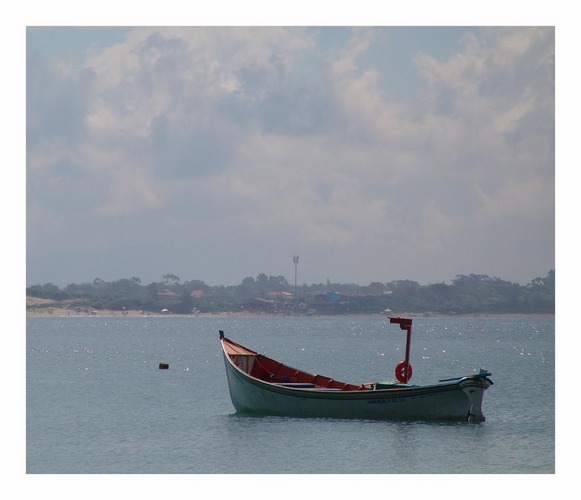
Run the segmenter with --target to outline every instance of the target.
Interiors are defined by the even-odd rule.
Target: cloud
[[[350,252],[376,256],[376,248],[387,250],[405,268],[405,255],[429,259],[434,248],[442,251],[441,266],[451,270],[453,263],[444,262],[446,250],[464,238],[469,227],[482,231],[508,217],[544,222],[548,239],[555,227],[546,225],[554,215],[554,31],[550,28],[492,28],[464,35],[457,51],[447,56],[418,52],[412,60],[427,86],[413,99],[400,100],[386,92],[382,81],[397,74],[397,67],[374,65],[368,55],[378,53],[378,44],[393,43],[390,37],[377,36],[377,30],[355,29],[346,41],[320,50],[320,31],[303,28],[134,28],[125,39],[75,64],[65,57],[29,61],[28,94],[28,199],[29,253],[71,245],[81,252],[123,244],[130,233],[133,244],[152,244],[151,227],[163,228],[156,236],[175,239],[175,245],[191,246],[195,234],[222,242],[228,233],[259,244],[321,249],[338,261]],[[371,276],[372,261],[360,275]],[[277,235],[278,242],[269,241],[269,235]],[[426,279],[437,274],[426,269]]]

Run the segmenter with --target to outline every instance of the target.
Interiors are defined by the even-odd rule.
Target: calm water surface
[[[233,473],[370,474],[445,473],[546,474],[555,472],[555,325],[553,319],[415,318],[412,343],[413,384],[428,384],[444,378],[472,373],[482,367],[491,371],[494,384],[484,395],[483,411],[487,419],[484,423],[395,422],[243,416],[236,414],[230,401],[218,339],[219,328],[235,341],[302,369],[355,383],[392,379],[395,366],[405,355],[405,333],[382,318],[196,318],[111,316],[107,317],[27,318],[27,435],[26,456],[28,473],[149,473],[229,474]],[[169,363],[169,370],[158,370],[160,361]]]

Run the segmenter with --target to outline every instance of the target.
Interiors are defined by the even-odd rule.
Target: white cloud
[[[506,217],[550,221],[554,202],[553,125],[553,71],[554,33],[548,28],[491,29],[465,36],[457,52],[446,58],[420,53],[414,58],[420,77],[428,81],[428,91],[411,100],[397,101],[382,90],[379,66],[358,64],[376,43],[387,43],[372,30],[358,29],[338,52],[318,52],[315,32],[300,28],[142,28],[132,30],[125,40],[88,59],[81,69],[61,62],[46,69],[34,67],[29,80],[29,144],[28,159],[30,228],[40,224],[36,217],[44,205],[59,213],[82,209],[86,221],[102,215],[109,218],[111,245],[115,245],[116,215],[136,221],[141,216],[165,223],[179,234],[180,244],[188,244],[188,235],[202,228],[206,238],[223,238],[230,230],[239,236],[245,223],[250,238],[268,240],[267,234],[289,233],[301,247],[327,248],[333,254],[354,249],[375,255],[373,248],[413,249],[429,259],[429,248],[447,249],[463,238],[468,227],[482,228]],[[67,105],[67,127],[51,127],[47,113],[61,107],[67,88],[77,97]],[[134,243],[152,240],[135,223]],[[68,184],[50,185],[57,173],[66,171]],[[41,193],[43,183],[61,194],[56,200]],[[64,243],[78,239],[54,234]],[[455,263],[441,261],[441,268],[451,269]],[[393,260],[405,261],[405,253]],[[212,228],[223,232],[213,236]]]

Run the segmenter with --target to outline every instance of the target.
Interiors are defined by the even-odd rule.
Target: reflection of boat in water
[[[238,412],[299,417],[318,417],[409,420],[456,420],[485,421],[481,408],[484,391],[493,384],[486,369],[476,374],[443,380],[431,385],[419,386],[408,384],[413,372],[409,361],[412,320],[404,318],[390,318],[390,322],[399,324],[402,329],[407,331],[406,358],[396,366],[396,383],[372,383],[354,384],[337,381],[325,376],[312,374],[293,368],[238,344],[229,339],[220,330],[220,339],[224,357],[229,388],[233,404]]]

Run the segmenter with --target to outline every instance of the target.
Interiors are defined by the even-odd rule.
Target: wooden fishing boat
[[[409,361],[412,324],[412,320],[405,318],[390,318],[390,322],[399,324],[401,329],[407,331],[406,358],[397,365],[395,372],[397,382],[387,383],[380,382],[356,384],[341,382],[325,376],[312,374],[293,368],[234,342],[224,336],[224,332],[220,330],[220,340],[225,362],[227,379],[232,402],[237,412],[298,417],[349,418],[399,420],[448,420],[481,422],[485,420],[481,407],[484,391],[494,383],[488,378],[491,374],[482,369],[476,374],[441,380],[432,385],[418,386],[408,383],[413,372]]]

